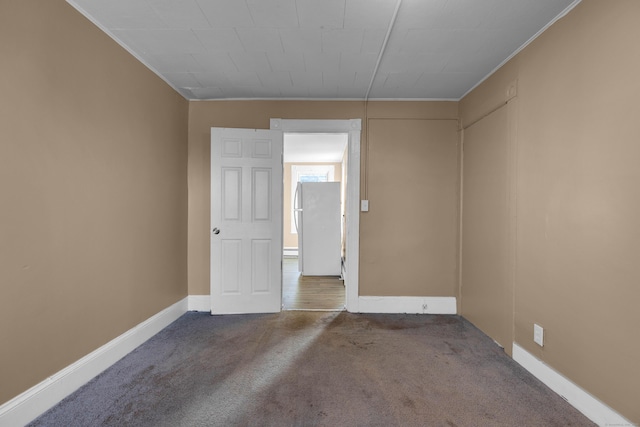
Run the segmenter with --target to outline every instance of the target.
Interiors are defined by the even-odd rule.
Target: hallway
[[[337,277],[329,276],[302,276],[298,270],[298,258],[284,258],[283,263],[283,310],[306,310],[329,311],[340,311],[344,310],[345,304],[345,289],[343,280]]]

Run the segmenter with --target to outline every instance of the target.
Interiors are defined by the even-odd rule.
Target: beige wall
[[[640,298],[640,257],[640,199],[638,189],[640,178],[637,120],[640,115],[640,58],[638,54],[640,3],[634,0],[599,1],[583,0],[571,13],[554,25],[515,58],[460,103],[461,120],[466,126],[503,102],[508,86],[517,80],[517,110],[507,123],[517,131],[509,142],[517,152],[516,170],[510,176],[515,180],[517,234],[512,255],[515,259],[515,275],[510,284],[514,293],[514,337],[518,344],[635,423],[640,423],[640,407],[636,404],[640,391],[639,337],[640,313],[636,306]],[[545,328],[545,347],[539,348],[532,340],[534,322]],[[462,287],[463,308],[467,297]]]
[[[509,122],[514,100],[509,105],[505,105],[483,119],[463,130],[463,182],[461,292],[461,314],[491,336],[511,354],[513,338],[513,295],[512,278],[513,268],[510,256],[514,243],[510,240],[512,228],[512,199],[510,192],[510,145]]]
[[[189,132],[189,295],[209,295],[209,263],[210,179],[210,127],[258,128],[269,129],[269,118],[303,119],[363,119],[363,131],[362,152],[366,154],[367,130],[363,102],[339,101],[203,101],[190,103]],[[422,122],[426,119],[451,119],[454,124],[449,130],[452,138],[454,152],[457,139],[455,121],[457,117],[457,102],[369,102],[368,109],[368,119],[390,119],[386,122],[392,125],[412,119]],[[448,282],[449,276],[442,278],[440,270],[426,271],[418,264],[407,267],[413,276],[423,275],[422,280],[407,282],[401,290],[408,295],[440,295],[455,296],[456,287]],[[369,273],[367,280],[360,279],[360,294],[365,295],[386,294],[397,295],[394,282],[383,280],[388,269],[386,265],[367,265]],[[376,213],[377,219],[367,221],[366,216],[384,208],[379,203],[377,208],[372,205],[371,212],[361,215],[361,225],[366,224],[368,231],[361,230],[361,254],[366,254],[368,239],[382,221],[392,222],[391,213]],[[391,179],[381,184],[395,186],[396,192],[410,197],[423,189],[417,181],[408,182],[393,174]],[[418,148],[431,138],[422,134],[423,129],[418,126],[403,134],[411,137],[405,148],[413,146]],[[376,138],[378,148],[388,149],[396,143],[397,136],[387,134]],[[376,255],[388,259],[396,258],[396,248],[388,244],[376,249]],[[376,157],[370,165],[372,170],[385,171],[384,160]],[[363,169],[361,188],[375,192],[374,178],[370,175],[371,183],[368,188],[365,180],[367,173]],[[455,267],[457,255],[453,249],[446,257],[445,265],[454,264],[453,276],[457,274]],[[447,175],[444,184],[456,198],[457,187],[448,187],[451,183]],[[457,216],[457,206],[452,211],[448,205],[444,209],[449,212],[455,224]],[[454,159],[452,175],[457,176],[457,164]],[[414,219],[418,228],[425,219]],[[368,133],[374,138],[376,130]],[[364,267],[361,260],[361,274]],[[363,158],[363,168],[367,164]],[[457,237],[453,236],[454,246]]]
[[[330,165],[334,166],[334,182],[341,182],[342,178],[342,163],[284,163],[283,180],[283,246],[286,248],[298,248],[298,237],[297,233],[292,233],[291,230],[292,219],[291,210],[291,187],[292,165]],[[343,191],[342,186],[340,191]]]
[[[461,302],[462,313],[508,348],[510,338],[632,421],[640,424],[640,376],[638,327],[640,229],[639,168],[640,149],[635,122],[640,115],[640,58],[637,54],[639,2],[586,0],[460,102],[370,102],[366,113],[362,102],[229,101],[188,103],[62,0],[4,0],[0,5],[0,190],[0,343],[1,404],[188,294],[196,295],[209,294],[209,127],[269,128],[269,118],[363,119],[361,196],[371,201],[371,212],[361,214],[361,295],[456,295],[459,168],[458,128],[467,145],[463,220]],[[537,347],[532,340],[534,321],[545,328],[545,347]],[[510,89],[518,92],[506,105]]]
[[[457,120],[399,119],[369,119],[368,179],[368,196],[370,211],[361,215],[360,234],[360,295],[391,296],[457,296],[457,253],[459,184]]]
[[[186,175],[188,103],[93,25],[62,0],[3,0],[0,4],[0,292],[0,405],[186,296],[186,234],[187,208]]]

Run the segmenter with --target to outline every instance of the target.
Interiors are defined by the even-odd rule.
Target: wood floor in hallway
[[[314,310],[341,311],[345,309],[345,291],[344,282],[339,277],[323,276],[302,276],[298,269],[298,258],[284,258],[283,267],[283,310]]]

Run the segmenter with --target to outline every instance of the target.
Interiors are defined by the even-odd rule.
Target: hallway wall
[[[513,339],[513,261],[515,226],[514,218],[515,210],[514,195],[512,191],[514,163],[512,144],[513,136],[509,124],[513,119],[516,100],[511,98],[509,102],[481,120],[462,130],[462,193],[461,296],[461,314],[489,335],[504,348],[506,353],[511,355]]]
[[[375,141],[374,153],[367,165],[362,159],[361,194],[363,198],[367,173],[372,206],[370,212],[361,214],[361,254],[360,273],[366,276],[360,280],[360,295],[447,296],[455,297],[457,292],[457,175],[457,102],[370,102],[366,121],[363,102],[353,101],[198,101],[190,103],[189,134],[189,295],[209,295],[209,277],[210,240],[209,231],[210,205],[210,130],[211,126],[268,129],[270,118],[301,119],[363,119],[362,153],[366,153],[368,141]],[[417,213],[402,224],[405,231],[412,227],[416,234],[429,235],[434,228],[439,239],[451,248],[444,253],[438,252],[440,265],[427,269],[421,268],[425,262],[424,251],[413,251],[405,268],[405,275],[421,280],[408,280],[400,286],[388,280],[389,268],[375,259],[393,260],[397,258],[397,246],[377,242],[379,229],[386,229],[397,222],[398,210],[389,210],[385,199],[392,190],[396,201],[410,202],[418,199],[423,203],[439,206],[440,212]],[[417,166],[438,164],[441,171],[448,169],[448,173],[418,172],[413,179],[407,181],[398,171],[402,170],[401,159],[412,160]],[[404,138],[404,145],[393,166],[376,154],[395,149],[399,137]],[[384,120],[394,129],[411,124],[401,136],[387,133],[375,120]],[[425,124],[432,121],[448,123],[443,129],[436,128],[434,135],[425,135]],[[383,183],[375,178],[386,176]],[[366,164],[370,172],[363,171]]]
[[[459,187],[457,119],[385,119],[371,118],[369,122],[368,167],[369,187],[368,197],[370,212],[361,215],[360,234],[361,253],[360,264],[360,281],[363,295],[388,296],[456,296],[458,277],[458,221]]]

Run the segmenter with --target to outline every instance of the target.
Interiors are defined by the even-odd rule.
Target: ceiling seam
[[[383,56],[386,49],[387,44],[396,21],[397,17],[402,1],[403,0],[398,0],[391,20],[380,51],[373,72],[367,91],[365,95],[365,102],[367,101],[375,79]]]
[[[213,26],[209,18],[209,17],[204,11],[198,0],[196,0],[195,3],[202,14],[209,25],[210,28],[214,27]]]

